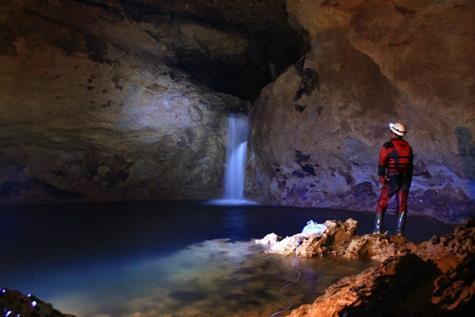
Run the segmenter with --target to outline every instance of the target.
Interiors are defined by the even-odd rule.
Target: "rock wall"
[[[247,193],[252,197],[266,203],[305,206],[336,207],[367,210],[375,207],[379,189],[377,178],[377,157],[380,146],[390,137],[387,125],[389,121],[402,121],[409,126],[408,140],[415,150],[415,175],[411,190],[409,206],[411,212],[428,214],[446,221],[457,221],[475,214],[475,74],[475,2],[466,0],[430,1],[367,1],[353,0],[331,1],[287,0],[290,24],[305,37],[312,47],[310,51],[263,90],[251,110],[252,118],[251,154],[249,160]]]
[[[0,186],[0,203],[24,203],[138,199],[203,199],[220,196],[221,192],[225,154],[226,116],[228,110],[246,106],[241,99],[216,92],[196,83],[181,71],[166,64],[165,58],[173,50],[162,49],[139,23],[101,8],[73,1],[26,1],[22,3],[9,1],[0,3]],[[218,33],[218,41],[221,36],[236,44],[228,50],[239,50],[243,43],[232,36]],[[204,36],[213,31],[208,29],[200,33]],[[224,48],[219,48],[220,54],[228,54]],[[170,41],[172,35],[162,36]],[[156,27],[156,32],[164,30]]]
[[[0,203],[15,203],[140,199],[204,199],[221,196],[226,133],[225,118],[228,112],[248,108],[248,100],[255,99],[261,88],[301,56],[308,45],[289,25],[284,0],[262,0],[239,3],[229,0],[217,2],[204,1],[104,0],[27,0],[23,1],[5,1],[0,4],[0,165]]]

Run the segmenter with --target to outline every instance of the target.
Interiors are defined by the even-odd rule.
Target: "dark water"
[[[346,219],[352,217],[360,222],[359,234],[372,230],[373,214],[328,210],[253,206],[239,207],[207,206],[196,203],[150,202],[146,203],[121,203],[16,207],[2,207],[0,214],[0,286],[31,293],[53,304],[62,311],[84,316],[266,316],[287,304],[281,293],[281,287],[301,274],[299,281],[284,292],[295,305],[310,302],[328,286],[339,278],[359,272],[372,263],[365,261],[350,261],[334,258],[306,260],[265,254],[251,240],[272,232],[284,236],[300,232],[308,220]],[[433,235],[451,231],[452,227],[426,217],[408,217],[407,237],[417,242],[427,239]],[[395,218],[389,215],[386,222],[390,230],[395,224]]]

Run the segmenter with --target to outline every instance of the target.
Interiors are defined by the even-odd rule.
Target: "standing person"
[[[385,143],[380,150],[378,168],[379,181],[383,185],[377,206],[376,213],[375,225],[373,233],[379,234],[383,232],[384,216],[391,197],[396,194],[398,209],[396,234],[403,235],[407,214],[407,205],[409,189],[412,181],[413,163],[413,152],[411,147],[407,141],[403,139],[407,131],[406,127],[401,123],[390,123],[389,128],[391,132],[391,140]]]

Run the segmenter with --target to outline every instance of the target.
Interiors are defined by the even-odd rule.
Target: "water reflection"
[[[371,231],[375,214],[319,209],[303,209],[287,207],[245,206],[207,206],[185,202],[144,202],[138,203],[38,206],[4,206],[0,211],[0,286],[34,294],[66,312],[82,316],[182,316],[267,316],[287,304],[279,293],[282,286],[295,278],[291,258],[263,255],[256,246],[245,242],[272,232],[283,236],[298,233],[309,219],[322,222],[328,219],[346,219],[351,216],[360,222],[359,233]],[[366,263],[351,263],[331,258],[330,259],[296,260],[303,279],[288,291],[295,303],[310,301],[329,284],[339,277],[349,275],[359,270]],[[451,227],[425,217],[410,216],[407,233],[415,241],[425,240],[436,234],[452,231]],[[388,223],[394,223],[394,215],[388,215]]]
[[[117,268],[105,267],[82,272],[74,276],[76,281],[81,280],[74,288],[49,297],[62,311],[75,313],[79,316],[112,316],[127,317],[150,316],[173,316],[177,317],[206,316],[268,316],[287,304],[280,292],[282,286],[295,278],[292,263],[302,274],[300,281],[287,290],[286,294],[295,305],[310,302],[330,284],[340,278],[360,271],[370,263],[362,261],[356,262],[336,258],[320,259],[301,259],[264,254],[261,248],[250,242],[232,242],[228,240],[212,240],[192,245],[167,257],[155,258],[128,263]],[[64,275],[51,278],[53,282],[64,283],[68,279]]]
[[[247,222],[245,209],[237,207],[230,207],[226,212],[224,216],[224,229],[227,237],[232,240],[239,241],[248,239],[249,235],[248,230],[249,226]]]

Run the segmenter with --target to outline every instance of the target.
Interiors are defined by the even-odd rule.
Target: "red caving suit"
[[[378,168],[378,175],[385,177],[386,180],[382,188],[376,211],[379,214],[384,214],[388,206],[390,198],[397,192],[398,204],[398,212],[407,212],[407,204],[409,189],[412,181],[413,163],[413,152],[411,147],[408,142],[401,138],[394,138],[390,141],[385,143],[380,150]]]

